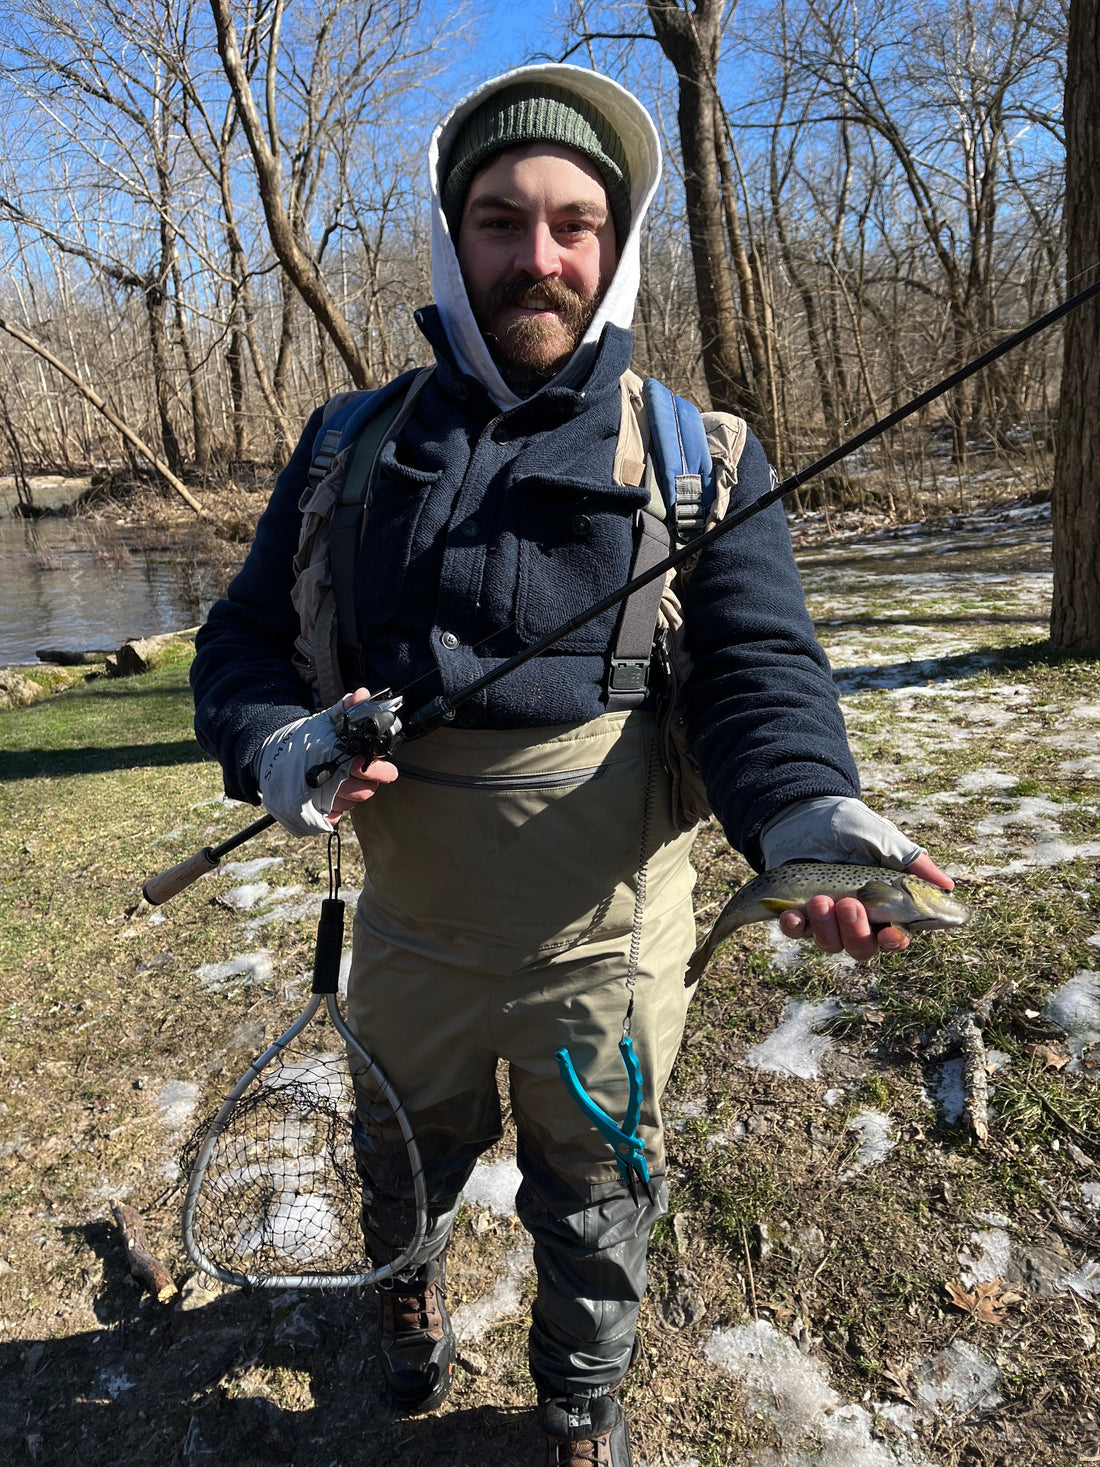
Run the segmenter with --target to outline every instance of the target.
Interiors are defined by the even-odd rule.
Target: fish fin
[[[894,883],[880,878],[875,878],[864,884],[859,890],[851,894],[866,905],[875,902],[898,898],[898,888]]]
[[[795,910],[801,910],[804,903],[798,901],[773,897],[763,897],[758,899],[758,905],[766,909],[777,916],[785,912]]]

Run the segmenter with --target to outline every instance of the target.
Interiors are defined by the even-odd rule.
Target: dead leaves
[[[1060,1070],[1070,1063],[1071,1056],[1068,1050],[1063,1046],[1040,1042],[1035,1042],[1024,1045],[1024,1052],[1030,1057],[1040,1061],[1043,1067],[1056,1070]]]
[[[1005,1323],[1004,1312],[1008,1307],[1021,1301],[1024,1296],[1006,1289],[1002,1279],[996,1279],[978,1282],[971,1292],[967,1290],[961,1281],[947,1281],[945,1287],[951,1302],[955,1307],[984,1323],[1000,1325]]]

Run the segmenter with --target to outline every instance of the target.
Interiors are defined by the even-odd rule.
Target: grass
[[[1039,796],[1052,801],[1058,840],[1095,840],[1097,787],[1062,766],[1081,755],[1048,740],[1096,728],[1071,712],[1100,702],[1100,664],[1055,654],[1015,625],[991,626],[989,602],[954,602],[968,645],[937,662],[928,684],[962,696],[867,688],[844,696],[853,743],[876,809],[935,817],[918,831],[938,859],[956,869],[975,920],[862,970],[811,954],[798,967],[777,968],[766,928],[743,928],[713,961],[694,1006],[666,1105],[702,1104],[668,1139],[673,1215],[655,1231],[640,1360],[624,1391],[639,1449],[650,1462],[748,1463],[777,1440],[769,1413],[702,1357],[709,1332],[759,1320],[804,1341],[844,1402],[904,1402],[905,1370],[962,1339],[998,1366],[1003,1406],[978,1418],[938,1418],[914,1445],[934,1467],[1060,1467],[1097,1452],[1096,1306],[1070,1294],[1028,1294],[997,1327],[954,1310],[944,1289],[982,1216],[1007,1215],[1018,1255],[1064,1258],[1067,1273],[1100,1254],[1100,1225],[1083,1205],[1079,1185],[1100,1175],[1098,1072],[1047,1068],[1028,1048],[1052,1034],[1043,1016],[1048,994],[1080,970],[1099,968],[1100,885],[1095,857],[1004,871],[1034,835],[1022,826],[977,830]],[[193,745],[186,655],[139,680],[81,682],[30,708],[0,712],[0,1160],[0,1382],[19,1406],[0,1427],[3,1460],[265,1464],[521,1462],[533,1454],[523,1320],[505,1320],[472,1346],[447,1410],[417,1423],[392,1416],[381,1395],[370,1302],[347,1294],[309,1300],[211,1293],[187,1311],[159,1310],[129,1281],[106,1199],[123,1195],[143,1213],[153,1246],[182,1282],[189,1273],[178,1239],[180,1184],[158,1099],[171,1084],[193,1083],[201,1111],[297,1010],[313,925],[301,920],[246,933],[215,877],[154,914],[139,901],[143,878],[249,822],[254,812],[221,801],[219,773]],[[987,1147],[935,1113],[923,1049],[946,1019],[987,999],[986,1041],[1010,1058],[992,1077],[993,1115]],[[787,998],[847,1000],[819,1079],[806,1081],[745,1066],[745,1051],[775,1028]],[[844,599],[842,574],[826,588],[832,617],[893,616],[884,644],[868,621],[851,661],[877,669],[932,655],[925,634],[897,634],[897,599],[887,590]],[[477,1301],[490,1291],[511,1226],[478,1232],[467,1209],[452,1253],[453,1300]],[[698,906],[712,913],[748,871],[711,827],[698,842]],[[271,983],[203,992],[195,969],[263,945],[274,955]],[[320,891],[324,849],[271,832],[254,851],[284,859],[274,882]],[[889,1115],[893,1149],[878,1165],[857,1171],[851,1119],[867,1108]],[[706,1310],[696,1324],[674,1327],[663,1313],[688,1272]],[[321,1344],[298,1351],[279,1332],[299,1307],[314,1312]],[[962,781],[982,767],[1001,770],[1002,786],[971,790]],[[1007,723],[974,721],[983,708],[1013,711]],[[354,854],[345,850],[346,883],[360,879]]]

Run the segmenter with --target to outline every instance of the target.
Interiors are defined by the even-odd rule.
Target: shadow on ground
[[[516,1463],[538,1460],[534,1411],[484,1405],[473,1378],[460,1370],[446,1410],[420,1419],[396,1416],[385,1399],[377,1359],[373,1293],[360,1291],[197,1294],[173,1306],[158,1306],[131,1282],[112,1228],[100,1222],[75,1231],[105,1260],[105,1282],[93,1305],[102,1327],[62,1338],[0,1343],[0,1391],[9,1404],[0,1427],[0,1461],[38,1466],[118,1467],[123,1464],[163,1467],[265,1467],[284,1462],[300,1467],[370,1467],[383,1461],[395,1467],[465,1467],[476,1461]]]

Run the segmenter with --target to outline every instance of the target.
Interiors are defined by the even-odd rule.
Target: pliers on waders
[[[646,1160],[644,1143],[638,1134],[643,1086],[641,1067],[630,1037],[626,1034],[618,1045],[628,1077],[629,1093],[626,1114],[621,1127],[587,1094],[576,1073],[568,1050],[564,1047],[555,1053],[562,1079],[572,1096],[613,1150],[620,1174],[629,1187],[634,1201],[638,1204],[637,1181],[645,1183],[648,1196],[650,1178]]]

